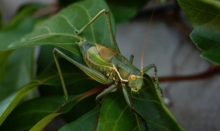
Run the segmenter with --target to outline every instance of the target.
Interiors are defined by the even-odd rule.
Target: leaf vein
[[[115,130],[117,123],[121,117],[123,113],[124,113],[128,106],[128,104],[121,113],[117,120],[115,121],[116,125],[115,123],[113,131]]]
[[[158,104],[163,105],[161,103],[155,100],[150,100],[142,99],[132,96],[131,95],[132,98],[144,101],[153,102],[154,102]]]
[[[210,12],[200,9],[193,7],[184,3],[180,1],[178,2],[185,6],[189,8],[190,8],[203,12],[208,13],[214,15],[220,16],[219,14],[217,14]]]
[[[72,27],[74,27],[72,24],[65,15],[60,14],[60,15],[57,16],[61,17],[66,20],[68,24]],[[75,33],[77,32],[73,31],[75,35],[77,34]]]
[[[74,4],[76,5],[83,9],[86,13],[89,19],[90,22],[91,18],[87,9],[86,9],[82,6],[79,4]],[[92,25],[90,25],[92,34],[94,41],[95,44],[96,42],[96,40],[94,34],[94,30]]]

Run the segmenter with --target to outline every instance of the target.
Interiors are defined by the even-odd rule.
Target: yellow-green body
[[[94,45],[91,44],[86,41],[82,41],[84,42],[79,43],[80,48],[83,55],[83,58],[89,67],[101,73],[106,76],[109,80],[110,81],[115,82],[113,81],[118,82],[121,80],[121,82],[129,82],[129,86],[131,87],[132,91],[137,92],[141,87],[143,83],[143,78],[141,77],[141,73],[139,69],[138,69],[129,62],[124,56],[112,49],[98,44]],[[137,76],[138,79],[132,80],[130,78],[131,75],[133,75]]]

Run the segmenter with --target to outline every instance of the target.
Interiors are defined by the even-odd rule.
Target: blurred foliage
[[[5,67],[7,63],[7,60],[14,50],[8,50],[9,44],[13,44],[13,42],[19,41],[21,38],[22,37],[33,30],[35,24],[43,18],[37,18],[33,16],[35,12],[39,9],[43,7],[43,5],[39,6],[35,6],[31,4],[30,5],[32,6],[27,6],[25,7],[21,10],[17,14],[13,20],[12,20],[6,25],[2,27],[2,30],[0,30],[0,42],[1,40],[0,49],[0,55],[3,57],[0,57],[0,81],[3,81],[5,72]],[[10,39],[8,38],[9,36],[10,38]]]
[[[146,5],[149,0],[135,0],[137,1],[131,0],[106,0],[106,2],[111,10],[111,11],[113,14],[116,24],[128,22],[129,19],[135,16],[140,9],[144,6]],[[63,6],[65,7],[72,3],[80,1],[84,1],[82,0],[70,0],[62,1],[64,0],[59,0],[59,3]]]
[[[34,65],[34,60],[33,56],[34,50],[33,46],[28,48],[22,48],[15,51],[16,50],[10,50],[4,49],[0,51],[0,76],[1,80],[0,85],[0,117],[0,125],[5,120],[7,116],[13,108],[10,108],[10,105],[15,106],[17,105],[12,102],[12,101],[19,91],[25,84],[29,83],[32,78],[33,80],[34,69],[33,71]],[[1,40],[0,48],[5,47],[3,46],[8,46],[8,44],[21,39],[21,37],[28,33],[29,33],[33,30],[34,26],[38,21],[42,19],[43,18],[36,18],[31,15],[33,15],[35,11],[39,9],[39,7],[26,7],[26,8],[19,12],[13,20],[6,25],[2,27],[1,31],[0,32],[0,42]],[[33,92],[31,93],[26,98],[26,101],[27,100],[36,96]],[[21,99],[20,100],[27,94],[26,92],[24,96],[17,96]],[[18,104],[19,100],[17,103]]]
[[[178,0],[178,2],[181,7],[185,13],[187,17],[191,23],[194,29],[190,35],[191,39],[202,52],[201,57],[209,61],[218,65],[220,65],[220,36],[220,30],[219,32],[220,26],[220,15],[219,17],[220,11],[220,1],[212,0],[199,0],[194,1],[188,0]]]

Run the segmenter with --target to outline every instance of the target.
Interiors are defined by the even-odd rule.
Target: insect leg
[[[97,96],[96,97],[96,101],[100,106],[101,104],[99,100],[100,98],[114,90],[117,86],[119,84],[116,83],[110,86],[102,92]]]
[[[159,84],[157,72],[157,68],[155,64],[153,64],[146,66],[143,70],[143,74],[144,74],[150,70],[150,69],[154,68],[154,72],[155,82],[157,89],[160,90],[160,91],[163,97],[163,92],[162,88],[159,87]]]
[[[144,130],[146,131],[150,130],[149,129],[147,125],[147,123],[143,117],[136,111],[131,103],[131,101],[129,97],[129,94],[127,93],[126,86],[125,84],[122,84],[122,88],[125,99],[127,103],[130,108],[141,120],[144,126]]]
[[[82,70],[82,71],[95,80],[103,84],[110,84],[108,79],[101,73],[97,71],[90,68],[89,67],[77,62],[77,61],[74,60],[69,57],[63,53],[59,50],[55,48],[54,49],[53,51],[55,56],[55,52],[56,53],[60,55],[64,58],[66,59],[75,65]]]
[[[61,71],[59,63],[55,53],[57,52],[55,51],[53,51],[53,54],[56,65],[59,73],[62,85],[64,92],[66,101],[67,99],[68,101],[68,95],[65,84],[62,73],[62,71]]]
[[[104,9],[100,11],[90,22],[85,25],[82,29],[78,30],[74,27],[73,28],[77,34],[80,34],[91,24],[102,14],[105,13],[106,15],[108,26],[109,31],[112,42],[113,42],[116,49],[116,51],[120,52],[120,50],[119,49],[113,33],[112,26],[111,25],[110,14],[108,9]]]
[[[129,61],[132,65],[133,63],[134,55],[132,54],[130,57]]]

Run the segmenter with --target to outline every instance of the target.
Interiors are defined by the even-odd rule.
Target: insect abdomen
[[[115,72],[112,70],[113,66],[109,63],[103,60],[99,54],[97,50],[96,46],[93,45],[85,41],[79,44],[81,49],[81,51],[83,55],[83,57],[85,61],[89,67],[102,73],[103,74],[108,75],[106,74],[111,74],[115,76]]]

